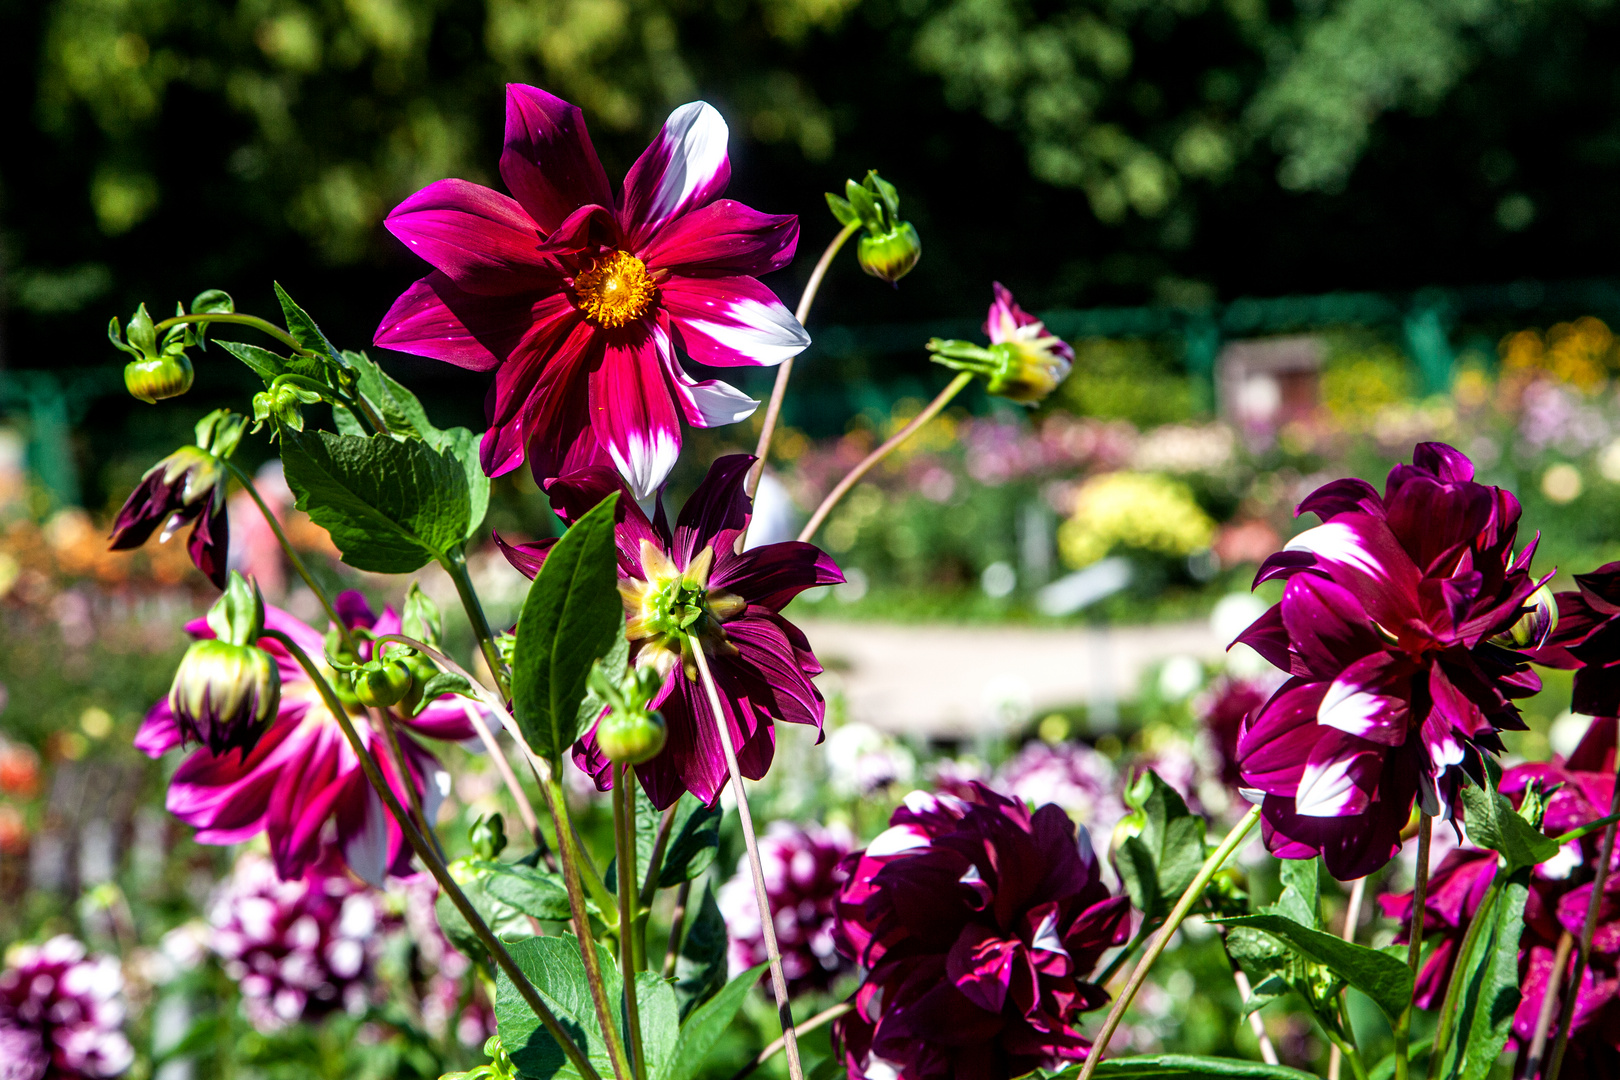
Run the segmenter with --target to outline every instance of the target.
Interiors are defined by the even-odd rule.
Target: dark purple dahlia
[[[71,1080],[112,1077],[123,1073],[133,1063],[134,1053],[123,1033],[122,977],[117,960],[106,956],[88,957],[83,943],[62,934],[40,945],[18,948],[12,962],[0,975],[0,1076],[8,1080]]]
[[[109,545],[111,550],[130,550],[141,547],[161,525],[160,543],[189,523],[194,523],[186,547],[194,565],[222,590],[226,583],[229,534],[224,466],[216,456],[199,446],[185,446],[150,468],[118,512]]]
[[[742,485],[754,459],[746,454],[719,458],[683,508],[672,531],[660,504],[651,520],[637,507],[616,472],[603,468],[586,469],[548,483],[546,490],[554,506],[566,521],[574,521],[613,492],[623,492],[617,506],[618,585],[626,608],[632,663],[655,668],[665,679],[649,706],[663,713],[668,739],[659,755],[637,767],[637,774],[654,805],[663,810],[687,791],[712,806],[726,783],[727,769],[714,718],[690,651],[692,640],[700,641],[717,685],[741,771],[749,779],[763,778],[774,756],[774,721],[822,726],[826,703],[810,679],[822,670],[802,632],[781,615],[781,609],[803,590],[844,580],[831,558],[807,542],[785,542],[736,551],[753,510]],[[602,791],[611,788],[611,762],[596,748],[594,727],[574,745],[574,759]],[[552,541],[526,545],[500,545],[512,564],[532,578],[539,571]]]
[[[212,928],[210,945],[242,992],[243,1011],[258,1029],[269,1032],[295,1022],[316,1020],[341,1008],[356,1012],[366,1005],[380,922],[379,897],[346,875],[339,860],[330,857],[303,879],[281,880],[272,861],[252,853],[241,855],[232,873],[215,896],[208,915]]]
[[[836,900],[849,874],[842,861],[856,848],[854,839],[845,827],[804,825],[778,820],[759,839],[759,852],[790,999],[808,991],[826,991],[837,977],[853,968],[840,954],[836,942]],[[719,889],[718,902],[726,923],[730,944],[730,968],[733,975],[765,962],[767,955],[748,862],[742,859],[734,876]]]
[[[1620,715],[1620,562],[1610,562],[1592,572],[1574,576],[1579,589],[1556,594],[1557,626],[1546,646],[1533,654],[1537,661],[1554,667],[1576,669],[1571,708],[1581,714],[1605,717]]]
[[[1535,542],[1514,553],[1520,505],[1510,492],[1474,482],[1471,462],[1451,447],[1429,442],[1415,448],[1413,464],[1392,468],[1382,496],[1360,479],[1342,479],[1320,488],[1299,505],[1324,519],[1264,562],[1255,581],[1286,579],[1283,598],[1239,637],[1292,677],[1245,724],[1236,749],[1244,785],[1263,794],[1263,831],[1270,851],[1282,858],[1322,858],[1341,881],[1366,876],[1392,859],[1415,800],[1429,814],[1448,817],[1464,773],[1481,780],[1484,752],[1501,752],[1500,731],[1525,728],[1513,700],[1535,693],[1541,684],[1522,655],[1491,639],[1509,640],[1540,583],[1528,573]]]
[[[974,782],[970,799],[914,792],[891,818],[891,825],[853,863],[838,903],[840,948],[868,972],[854,999],[855,1009],[836,1022],[834,1031],[852,1077],[1005,1079],[1084,1058],[1092,1045],[1079,1031],[1079,1016],[1108,1002],[1107,992],[1086,979],[1106,949],[1125,942],[1131,915],[1127,898],[1109,896],[1088,833],[1053,804],[1032,811]]]

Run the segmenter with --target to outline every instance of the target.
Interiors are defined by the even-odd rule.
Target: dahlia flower
[[[193,524],[186,548],[195,566],[221,590],[226,583],[229,530],[226,501],[225,469],[219,459],[199,446],[185,446],[166,457],[148,470],[118,512],[109,545],[111,550],[131,550],[141,547],[161,525],[160,542],[165,542],[188,523]]]
[[[925,1078],[961,1076],[1001,1080],[1085,1058],[1092,1045],[1077,1029],[1080,1014],[1109,1000],[1103,988],[1085,980],[1105,950],[1126,941],[1130,911],[1127,898],[1108,896],[1088,834],[1055,805],[1035,811],[975,783],[971,800],[914,792],[892,816],[891,826],[856,857],[837,906],[841,949],[867,972],[850,1012],[834,1023],[851,1077]]]
[[[351,880],[337,861],[331,859],[302,878],[282,881],[271,861],[250,852],[239,857],[230,877],[217,890],[209,908],[210,948],[219,956],[227,976],[239,985],[244,1013],[260,1031],[272,1031],[296,1022],[317,1020],[340,1009],[358,1014],[366,1006],[373,963],[379,950],[377,935],[381,914],[378,895]]]
[[[1002,284],[993,283],[994,297],[983,329],[992,344],[987,348],[959,340],[931,339],[927,346],[936,362],[952,369],[986,375],[988,392],[1027,405],[1037,404],[1051,393],[1068,376],[1074,360],[1073,348],[1046,330],[1044,323],[1025,312]]]
[[[1259,682],[1226,676],[1218,681],[1210,690],[1195,701],[1194,710],[1211,740],[1220,760],[1219,778],[1230,787],[1240,786],[1241,775],[1237,759],[1238,742],[1244,723],[1266,700],[1268,695]]]
[[[1464,772],[1482,780],[1482,754],[1503,749],[1498,731],[1525,728],[1513,700],[1535,693],[1541,684],[1522,656],[1491,641],[1518,623],[1539,583],[1528,573],[1535,542],[1514,553],[1520,506],[1510,492],[1474,482],[1471,462],[1451,447],[1429,442],[1416,447],[1413,464],[1394,467],[1382,496],[1362,480],[1342,479],[1320,488],[1299,505],[1324,519],[1264,562],[1255,581],[1286,578],[1283,598],[1238,638],[1292,676],[1245,724],[1236,749],[1244,785],[1262,794],[1263,831],[1269,849],[1283,859],[1322,856],[1330,872],[1343,881],[1366,875],[1385,865],[1397,850],[1415,800],[1426,813],[1448,817]]]
[[[1052,746],[1040,740],[1028,744],[999,768],[989,786],[1001,793],[1035,806],[1054,804],[1103,835],[1108,835],[1126,811],[1120,792],[1120,778],[1112,762],[1089,745],[1072,741]]]
[[[384,224],[435,269],[399,297],[376,332],[375,344],[497,374],[488,401],[490,426],[482,442],[482,463],[492,477],[529,461],[538,481],[611,460],[641,500],[663,484],[681,445],[680,418],[701,428],[731,423],[749,416],[758,403],[721,380],[694,381],[677,362],[677,348],[694,362],[710,366],[774,365],[802,351],[810,342],[801,325],[757,276],[787,265],[799,234],[795,215],[765,215],[720,196],[730,178],[726,124],[714,108],[699,101],[677,108],[614,196],[577,107],[532,86],[507,87],[505,147],[499,169],[511,196],[461,180],[439,180],[398,205]]]
[[[735,551],[751,512],[751,502],[742,487],[753,456],[733,455],[716,460],[670,530],[661,503],[650,521],[628,496],[618,499],[616,527],[619,589],[625,605],[632,663],[654,667],[665,679],[648,706],[661,712],[668,726],[665,749],[635,770],[654,806],[666,809],[686,790],[712,806],[726,783],[728,772],[707,695],[690,652],[692,640],[701,642],[720,696],[741,772],[750,779],[761,779],[773,761],[776,721],[822,726],[826,703],[810,679],[822,670],[802,632],[779,613],[802,590],[844,580],[831,558],[810,544],[794,541]],[[565,520],[573,521],[624,485],[613,471],[597,467],[550,482],[546,493]],[[612,787],[612,765],[595,745],[594,727],[574,745],[574,760],[604,792]],[[510,546],[496,538],[512,564],[532,578],[538,571],[552,542]]]
[[[133,1049],[122,1032],[124,1009],[120,999],[124,984],[117,960],[108,956],[88,957],[84,944],[67,935],[59,935],[38,946],[17,947],[0,978],[0,1076],[8,1080],[65,1080],[112,1077],[124,1072],[134,1061]]]
[[[1588,715],[1608,717],[1620,714],[1620,562],[1610,562],[1589,573],[1574,576],[1578,589],[1556,594],[1556,628],[1544,647],[1533,653],[1537,661],[1550,666],[1576,670],[1571,707],[1576,712]]]
[[[312,680],[278,640],[264,637],[257,643],[277,660],[281,682],[279,709],[249,754],[217,754],[201,746],[182,762],[171,780],[166,802],[169,811],[198,830],[197,841],[210,844],[234,844],[265,832],[278,873],[286,880],[301,877],[334,843],[351,870],[367,882],[380,887],[386,875],[408,873],[411,853],[401,831],[365,778],[359,762]],[[459,700],[447,694],[414,717],[395,715],[401,750],[430,822],[448,788],[448,775],[414,736],[460,741],[475,737]],[[180,745],[181,733],[166,699],[151,707],[134,744],[153,759]],[[358,592],[340,594],[336,606],[347,626],[368,628],[378,636],[400,632],[400,619],[391,608],[377,618]],[[324,655],[324,636],[282,610],[266,607],[265,627],[288,634],[313,660]],[[409,805],[408,794],[388,752],[377,753],[378,765],[403,805]],[[355,718],[360,738],[370,747],[378,736],[364,717]],[[213,636],[205,620],[195,620],[186,629],[196,638]]]
[[[759,853],[789,997],[828,989],[839,975],[853,969],[837,950],[835,904],[848,873],[841,863],[856,847],[848,828],[796,824],[778,819],[758,841]],[[717,899],[730,936],[729,967],[733,976],[765,962],[767,957],[750,869],[745,858],[739,861],[736,874],[719,889]]]

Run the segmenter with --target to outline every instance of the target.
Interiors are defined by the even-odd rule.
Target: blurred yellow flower
[[[1076,570],[1102,559],[1117,547],[1127,547],[1175,557],[1187,556],[1210,546],[1217,524],[1201,508],[1187,485],[1160,474],[1116,472],[1089,478],[1076,493],[1072,515],[1059,529],[1059,545],[1063,560]]]

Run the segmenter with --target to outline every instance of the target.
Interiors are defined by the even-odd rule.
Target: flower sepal
[[[1511,627],[1491,638],[1492,643],[1507,648],[1520,650],[1544,648],[1558,627],[1558,606],[1556,598],[1549,585],[1543,583],[1524,603],[1525,611]]]
[[[893,284],[910,272],[920,260],[921,248],[919,235],[912,224],[899,218],[899,197],[897,189],[872,170],[861,183],[847,180],[844,198],[828,192],[826,196],[829,208],[837,220],[847,227],[860,225],[865,231],[857,245],[858,262],[867,274]]]

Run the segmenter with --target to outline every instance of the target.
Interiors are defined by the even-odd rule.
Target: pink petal
[[[649,498],[663,483],[675,463],[681,443],[679,421],[660,353],[668,349],[667,339],[659,340],[661,333],[643,323],[627,326],[624,332],[605,337],[600,366],[588,376],[591,428],[637,499]]]
[[[734,541],[736,533],[745,527],[751,512],[751,503],[744,490],[747,473],[755,459],[750,454],[732,454],[713,461],[703,481],[684,504],[676,523],[671,550],[678,566],[686,566],[705,546],[714,546],[717,557],[723,557]]]
[[[810,343],[809,335],[771,290],[751,277],[709,278],[674,277],[661,289],[662,304],[673,320],[681,346],[695,362],[710,366],[774,366],[802,352]]]
[[[1412,667],[1411,663],[1386,652],[1378,652],[1361,659],[1344,669],[1329,687],[1319,707],[1317,718],[1319,724],[1387,746],[1397,746],[1405,741],[1411,713],[1410,704]]]
[[[134,740],[134,747],[154,760],[181,744],[181,738],[175,718],[165,697],[153,705],[147,714]]]
[[[1279,690],[1253,718],[1240,738],[1237,753],[1244,783],[1272,795],[1293,796],[1312,749],[1323,732],[1314,720],[1327,684],[1319,682],[1307,683],[1295,679]]]
[[[796,215],[772,215],[761,213],[731,199],[721,199],[683,215],[655,234],[645,248],[637,253],[650,268],[672,270],[681,275],[722,276],[746,275],[756,277],[786,266],[794,256],[800,226]]]
[[[713,107],[702,101],[681,106],[671,114],[657,138],[633,165],[626,178],[620,216],[630,251],[644,250],[658,230],[672,220],[715,199],[723,191],[731,176],[726,144],[729,133],[724,120]]]
[[[542,337],[530,341],[499,369],[489,393],[487,409],[490,425],[483,438],[480,449],[482,466],[489,476],[500,476],[522,464],[528,454],[534,455],[537,474],[558,475],[551,467],[568,459],[588,425],[582,382],[591,347],[596,340],[594,329],[572,310],[558,316]]]
[[[1295,798],[1295,812],[1308,817],[1334,817],[1364,813],[1371,804],[1383,763],[1383,753],[1378,747],[1366,741],[1333,729],[1326,729],[1311,750],[1299,782]]]
[[[458,179],[439,180],[406,199],[390,213],[384,224],[397,239],[467,292],[501,297],[560,285],[560,267],[539,253],[542,237],[536,224],[515,200],[490,189]]]
[[[802,591],[815,586],[842,583],[844,576],[831,557],[810,544],[793,541],[753,548],[737,555],[718,552],[711,583],[713,587],[733,592],[754,604],[777,612]]]
[[[1353,511],[1336,516],[1332,521],[1299,534],[1287,543],[1285,551],[1311,553],[1317,560],[1317,567],[1355,595],[1369,615],[1394,634],[1401,634],[1409,620],[1416,616],[1419,571],[1382,519]]]
[[[719,380],[694,380],[683,370],[677,367],[674,372],[674,391],[685,419],[693,426],[707,428],[728,425],[746,419],[756,411],[760,403],[729,384]]]
[[[562,293],[492,298],[462,290],[445,274],[437,270],[412,285],[393,303],[374,336],[374,344],[412,354],[433,358],[473,370],[487,371],[502,363],[539,325],[549,329],[553,321],[574,314],[573,306]]]
[[[580,109],[538,88],[521,84],[507,84],[505,148],[500,161],[500,173],[509,190],[542,230],[553,231],[572,211],[586,204],[613,206],[612,190],[593,147]]]

